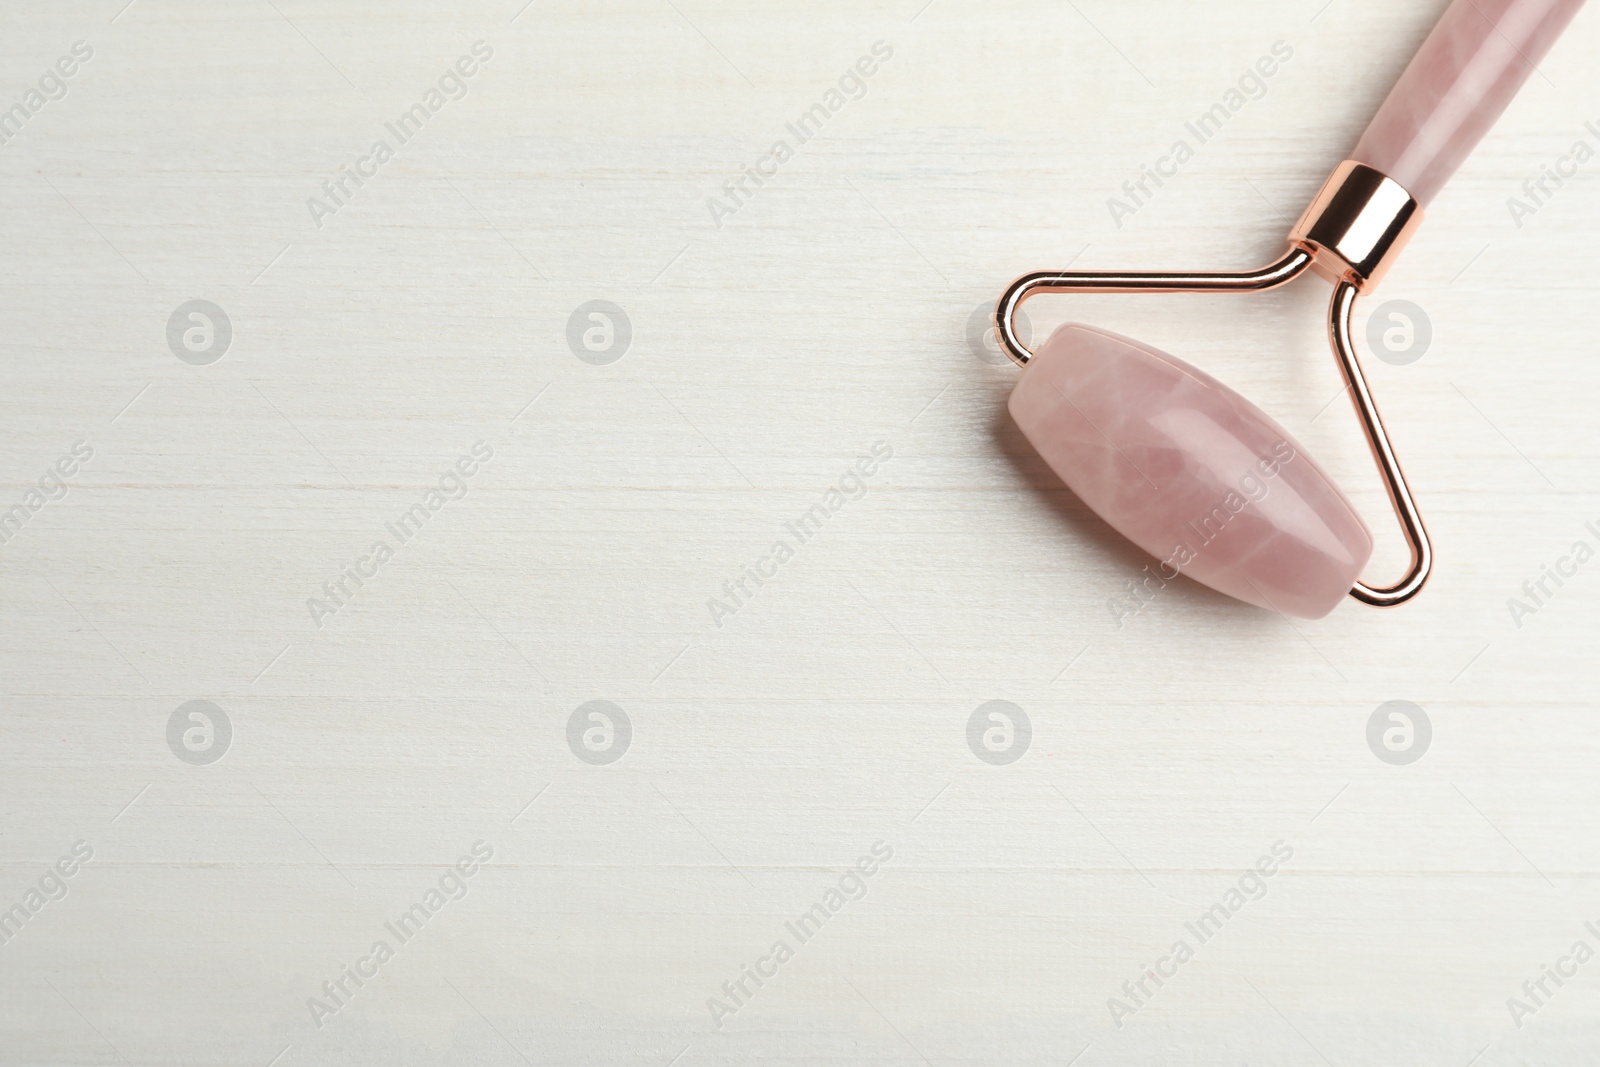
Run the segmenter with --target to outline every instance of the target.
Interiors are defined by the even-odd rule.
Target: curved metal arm
[[[1329,339],[1347,383],[1354,407],[1384,481],[1412,554],[1411,569],[1397,585],[1376,589],[1358,580],[1349,595],[1373,606],[1396,606],[1409,600],[1421,590],[1430,575],[1433,557],[1431,542],[1362,370],[1352,342],[1353,307],[1359,291],[1352,282],[1342,281],[1336,285],[1330,305],[1329,320]]]
[[[1018,278],[1003,294],[996,308],[996,331],[1001,348],[1019,366],[1026,364],[1033,354],[1016,335],[1014,321],[1016,311],[1024,301],[1038,294],[1076,292],[1124,293],[1200,292],[1224,291],[1253,292],[1274,288],[1293,280],[1312,265],[1312,254],[1293,246],[1279,261],[1255,271],[1214,273],[1198,272],[1036,272]]]

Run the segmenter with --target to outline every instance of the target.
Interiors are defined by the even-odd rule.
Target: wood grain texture
[[[1357,321],[1391,298],[1423,308],[1433,343],[1417,362],[1369,368],[1439,547],[1437,578],[1414,605],[1291,624],[1186,584],[1120,621],[1110,606],[1146,564],[1056,482],[1002,413],[1014,375],[972,346],[968,320],[1018,272],[1049,267],[1251,267],[1276,255],[1287,224],[1351,145],[1445,0],[879,2],[740,5],[718,0],[395,2],[68,0],[0,13],[0,107],[23,96],[79,40],[94,53],[1,147],[0,511],[19,504],[80,440],[94,453],[0,548],[0,908],[25,908],[0,953],[0,1064],[1059,1064],[1577,1063],[1600,1027],[1599,962],[1550,993],[1519,1028],[1506,1002],[1600,925],[1596,692],[1600,562],[1585,563],[1520,620],[1506,604],[1600,525],[1593,320],[1600,214],[1591,161],[1517,225],[1506,202],[1583,140],[1600,150],[1596,13],[1586,10],[1431,211],[1426,226]],[[1321,335],[1326,284],[1311,279],[1270,295],[1040,301],[1034,328],[1082,317],[1202,364],[1276,415],[1350,491],[1382,542],[1372,577],[1400,568],[1402,548]],[[1294,56],[1120,228],[1106,206],[1279,41]],[[880,442],[893,456],[732,615],[707,608]],[[1392,767],[1367,747],[1368,718],[1393,699],[1425,708],[1433,739],[1418,762]],[[192,366],[168,347],[168,317],[196,298],[223,308],[233,333],[222,359]],[[592,299],[623,307],[632,336],[622,359],[594,366],[568,348],[568,317]],[[632,726],[623,758],[593,766],[568,746],[569,719],[589,700],[614,701]],[[968,747],[969,718],[988,700],[1012,701],[1032,725],[1024,756],[993,766]],[[169,742],[169,720],[189,700],[213,701],[233,731],[222,759],[193,766]],[[493,53],[404,145],[385,130],[480,40]],[[1204,945],[1187,930],[1279,842],[1294,854]],[[879,41],[893,53],[804,145],[787,130]],[[306,203],[384,136],[395,152],[319,226]],[[810,939],[788,931],[878,842],[891,853]],[[1181,939],[1195,952],[1118,1027],[1107,1004]],[[728,218],[706,206],[781,138],[793,150]],[[393,551],[335,613],[307,608],[381,539]],[[782,940],[794,954],[745,999],[723,991]],[[334,1002],[323,989],[384,940],[393,956]],[[493,454],[444,499],[426,496],[480,440]],[[60,883],[46,872],[81,840],[94,855]],[[421,902],[430,917],[403,942],[386,927]],[[420,502],[429,517],[403,544],[388,527]]]

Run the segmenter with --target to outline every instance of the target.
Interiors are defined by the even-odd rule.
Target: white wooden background
[[[1349,603],[1321,623],[1289,623],[1185,584],[1118,624],[1107,605],[1146,562],[1075,501],[1031,453],[1002,410],[1015,374],[969,343],[968,318],[1018,272],[1048,267],[1252,267],[1277,255],[1288,222],[1352,144],[1445,0],[727,2],[708,0],[393,2],[62,0],[5,5],[0,107],[20,98],[81,40],[94,54],[1,148],[0,510],[11,508],[80,440],[94,455],[0,550],[0,905],[26,917],[0,949],[0,1064],[1069,1064],[1503,1064],[1581,1062],[1600,1030],[1600,963],[1589,963],[1518,1026],[1507,1003],[1600,921],[1597,562],[1517,625],[1506,603],[1600,521],[1594,162],[1518,228],[1505,203],[1600,121],[1600,13],[1585,11],[1431,213],[1376,300],[1413,300],[1433,323],[1424,357],[1370,371],[1439,546],[1438,575],[1418,602],[1387,614]],[[1310,278],[1273,295],[1041,301],[1035,326],[1084,317],[1202,364],[1273,412],[1350,490],[1381,540],[1374,581],[1401,567],[1397,534],[1321,337],[1326,283]],[[1294,57],[1137,215],[1114,227],[1105,203],[1280,40]],[[481,39],[493,58],[320,229],[305,204]],[[878,441],[894,455],[803,550],[719,628],[706,606]],[[851,100],[720,228],[706,205],[879,40],[894,52]],[[481,439],[494,457],[320,629],[306,606]],[[1107,1005],[1280,840],[1294,857],[1121,1028]],[[493,858],[330,1017],[307,1006],[480,841]],[[633,334],[622,359],[595,366],[568,349],[567,319],[590,299],[623,307]],[[1433,736],[1421,760],[1392,766],[1368,748],[1368,717],[1392,699],[1424,708]],[[193,366],[168,347],[168,316],[195,298],[220,305],[233,328],[222,359]],[[623,708],[633,732],[622,759],[591,766],[568,747],[568,717],[597,698]],[[968,717],[990,699],[1023,708],[1033,733],[1020,760],[992,766],[968,747]],[[168,744],[169,719],[188,700],[213,701],[232,726],[223,758],[194,766]],[[805,945],[785,930],[879,840],[893,858]],[[796,953],[720,1027],[706,1003],[782,938]],[[92,851],[56,901],[48,870],[79,842]]]

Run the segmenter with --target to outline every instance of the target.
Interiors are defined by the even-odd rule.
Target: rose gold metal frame
[[[1373,168],[1348,160],[1340,164],[1291,231],[1289,252],[1261,270],[1242,272],[1034,272],[1018,279],[1004,292],[996,308],[996,330],[1002,350],[1021,367],[1033,356],[1015,332],[1015,312],[1028,298],[1048,293],[1260,292],[1284,285],[1311,268],[1335,282],[1328,318],[1328,335],[1364,434],[1383,479],[1412,556],[1410,568],[1399,584],[1379,588],[1357,581],[1349,595],[1373,606],[1396,606],[1416,596],[1431,574],[1433,559],[1431,541],[1364,374],[1351,336],[1355,297],[1377,283],[1422,220],[1421,205],[1403,188]]]

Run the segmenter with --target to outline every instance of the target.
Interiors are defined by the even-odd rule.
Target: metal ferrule
[[[1405,188],[1379,171],[1353,160],[1345,160],[1338,166],[1289,233],[1290,244],[1312,254],[1312,269],[1333,282],[1346,282],[1363,291],[1378,282],[1420,224],[1423,214],[1421,205]]]

